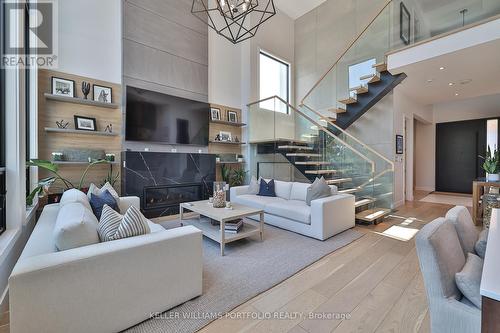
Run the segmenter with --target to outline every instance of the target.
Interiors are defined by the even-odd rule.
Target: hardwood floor
[[[366,233],[364,237],[329,255],[276,286],[235,309],[226,317],[213,322],[200,331],[204,333],[237,332],[290,332],[294,333],[353,332],[430,332],[429,317],[424,286],[419,267],[414,240],[402,241],[385,236],[383,232],[393,226],[418,229],[435,218],[442,216],[453,206],[415,201],[407,203],[382,223],[375,226],[357,226],[356,229]],[[314,312],[314,318],[308,315]]]
[[[375,226],[357,226],[356,229],[365,233],[363,237],[323,258],[275,287],[259,295],[238,307],[222,319],[216,320],[201,330],[202,333],[269,332],[310,333],[333,332],[403,332],[428,333],[430,325],[424,286],[419,269],[414,240],[402,241],[391,238],[381,234],[394,225],[417,229],[436,218],[444,215],[453,206],[413,201],[400,208],[382,223]],[[9,333],[8,313],[4,313],[0,318],[0,333]],[[309,313],[315,313],[315,318],[308,317]],[[316,318],[321,314],[326,318]]]

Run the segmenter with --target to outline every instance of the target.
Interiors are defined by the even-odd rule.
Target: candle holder
[[[226,206],[226,182],[214,182],[213,201],[213,207],[216,208],[225,208]]]

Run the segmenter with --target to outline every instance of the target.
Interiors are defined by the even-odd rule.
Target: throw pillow
[[[481,301],[480,286],[482,274],[483,266],[483,260],[476,255],[468,252],[467,260],[463,269],[459,272],[455,274],[455,278],[457,286],[464,296],[472,303],[478,308],[481,309]]]
[[[275,188],[275,184],[273,179],[272,179],[268,182],[261,178],[260,182],[260,186],[258,195],[261,196],[272,197],[276,197]]]
[[[60,202],[60,207],[70,203],[80,203],[85,206],[88,210],[92,210],[89,201],[89,199],[86,194],[76,189],[72,189],[65,191],[62,196]]]
[[[488,229],[485,229],[480,233],[479,238],[475,245],[475,250],[476,254],[481,258],[484,259],[487,245],[488,235]]]
[[[119,207],[117,201],[111,193],[107,190],[104,191],[104,192],[98,195],[92,193],[91,195],[90,204],[92,208],[92,210],[97,218],[100,219],[104,205],[108,205],[109,206],[117,212],[119,213],[120,212]]]
[[[310,206],[312,201],[315,200],[323,198],[330,197],[332,192],[330,187],[326,182],[326,181],[323,176],[321,179],[317,178],[316,179],[310,187],[308,187],[307,191],[306,200],[306,204]]]
[[[143,215],[136,206],[131,206],[127,211],[125,215],[123,216],[105,204],[99,223],[98,232],[99,236],[102,242],[115,240],[147,234],[151,232],[147,219]]]
[[[256,195],[259,193],[260,188],[259,181],[261,179],[260,177],[258,181],[255,176],[252,176],[247,193],[249,194]]]
[[[98,222],[96,218],[90,210],[80,203],[75,202],[73,203],[68,203],[60,208],[57,216],[53,231],[54,243],[58,251],[62,251],[89,245],[99,243],[99,239],[97,231]]]
[[[92,194],[99,195],[105,191],[106,190],[108,190],[112,196],[116,199],[117,203],[119,200],[119,195],[113,187],[109,182],[106,182],[101,188],[97,187],[94,183],[90,184],[89,189],[87,193],[88,199],[90,200]]]

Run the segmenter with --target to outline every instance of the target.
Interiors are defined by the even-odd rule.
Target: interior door
[[[436,125],[436,190],[442,192],[467,193],[472,193],[472,183],[474,179],[486,176],[481,167],[483,162],[477,155],[483,155],[486,150],[486,120],[482,119],[480,120],[475,120],[445,123],[440,123]]]

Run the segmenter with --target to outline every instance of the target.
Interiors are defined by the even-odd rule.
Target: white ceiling
[[[479,45],[398,68],[396,72],[404,72],[408,76],[399,87],[409,96],[425,105],[448,101],[466,99],[475,97],[500,93],[500,63],[499,59],[500,49],[500,39]],[[445,67],[444,71],[439,69]],[[473,80],[465,84],[468,80]],[[450,81],[453,85],[449,85]]]
[[[310,11],[327,0],[274,0],[276,7],[283,12],[293,19],[296,19]]]

